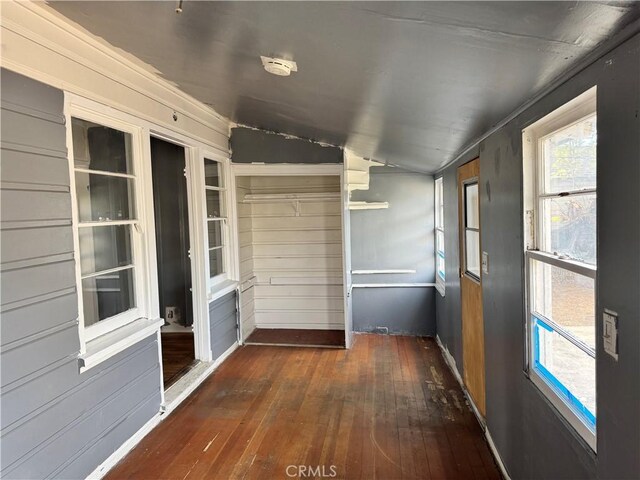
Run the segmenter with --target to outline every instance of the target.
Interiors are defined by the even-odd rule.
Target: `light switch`
[[[483,274],[488,274],[489,272],[488,261],[488,253],[483,251],[482,254],[482,270]]]
[[[603,330],[604,350],[615,359],[618,360],[618,317],[617,313],[607,309],[605,309],[603,313]]]

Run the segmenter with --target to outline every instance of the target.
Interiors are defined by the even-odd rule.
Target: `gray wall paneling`
[[[370,190],[354,191],[351,199],[355,201],[389,201],[389,208],[377,210],[355,210],[350,212],[351,230],[352,270],[414,269],[416,274],[391,274],[353,275],[353,284],[384,283],[433,283],[435,278],[434,241],[434,184],[432,176],[406,172],[398,169],[375,167],[370,170]],[[354,331],[371,332],[377,327],[387,327],[390,333],[420,335],[435,335],[435,289],[431,287],[353,288],[353,315]]]
[[[637,478],[640,473],[640,311],[640,198],[638,191],[640,171],[640,35],[636,35],[552,92],[478,145],[456,163],[443,171],[445,189],[446,269],[446,297],[437,296],[437,332],[443,343],[453,355],[462,373],[462,363],[456,183],[456,167],[479,155],[481,167],[481,205],[482,247],[489,255],[489,274],[483,277],[483,305],[485,328],[487,426],[512,478]],[[522,214],[522,129],[594,85],[598,86],[598,215],[597,372],[597,457],[577,436],[523,372],[524,344],[524,296]],[[601,319],[603,307],[619,312],[619,361],[615,361],[603,352]]]
[[[214,360],[218,358],[237,341],[237,315],[236,292],[234,291],[216,300],[209,305],[209,316],[211,339],[212,356]]]
[[[0,452],[3,478],[84,478],[159,411],[161,382],[156,337],[151,336],[81,375],[78,366],[79,339],[71,215],[71,203],[62,92],[3,69],[1,78],[2,100],[2,126],[1,241],[0,258],[1,286],[0,327],[1,339]]]

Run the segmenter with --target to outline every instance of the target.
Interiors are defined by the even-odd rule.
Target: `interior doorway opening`
[[[194,318],[190,249],[189,214],[188,192],[186,174],[186,152],[185,147],[151,136],[151,155],[157,261],[160,316],[166,321],[161,328],[161,343],[163,371],[163,382],[165,390],[186,374],[196,363],[193,322]]]
[[[290,176],[236,176],[236,189],[240,259],[240,306],[242,334],[245,344],[328,347],[345,348],[345,331],[342,228],[341,177],[336,175]]]

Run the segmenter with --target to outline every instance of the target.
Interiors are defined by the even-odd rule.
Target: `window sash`
[[[86,343],[132,322],[145,315],[145,275],[143,261],[144,256],[139,215],[143,208],[143,202],[141,197],[142,189],[139,178],[135,173],[140,171],[141,133],[137,127],[123,123],[111,117],[107,117],[83,110],[70,112],[68,129],[72,130],[73,119],[88,121],[109,128],[123,132],[131,136],[131,157],[132,173],[121,173],[88,168],[84,166],[76,166],[75,159],[76,153],[70,148],[69,159],[73,208],[74,241],[76,256],[76,278],[79,307],[80,327],[83,331],[81,337],[82,343],[81,348],[84,352]],[[132,182],[130,205],[136,217],[129,219],[89,220],[81,221],[75,183],[76,173],[126,179]],[[81,274],[80,257],[79,230],[89,228],[122,225],[131,225],[131,264],[88,274]],[[83,280],[111,273],[116,273],[128,269],[133,270],[134,307],[107,318],[102,319],[91,325],[85,325],[84,316]],[[73,145],[73,131],[70,131],[70,136]],[[95,257],[95,248],[92,253]]]

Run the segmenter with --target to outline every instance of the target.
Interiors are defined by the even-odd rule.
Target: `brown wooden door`
[[[484,417],[486,412],[485,397],[485,370],[484,329],[482,309],[480,223],[479,201],[480,183],[479,159],[476,159],[458,168],[459,215],[460,235],[460,268],[463,354],[463,375],[465,384],[478,410]]]

